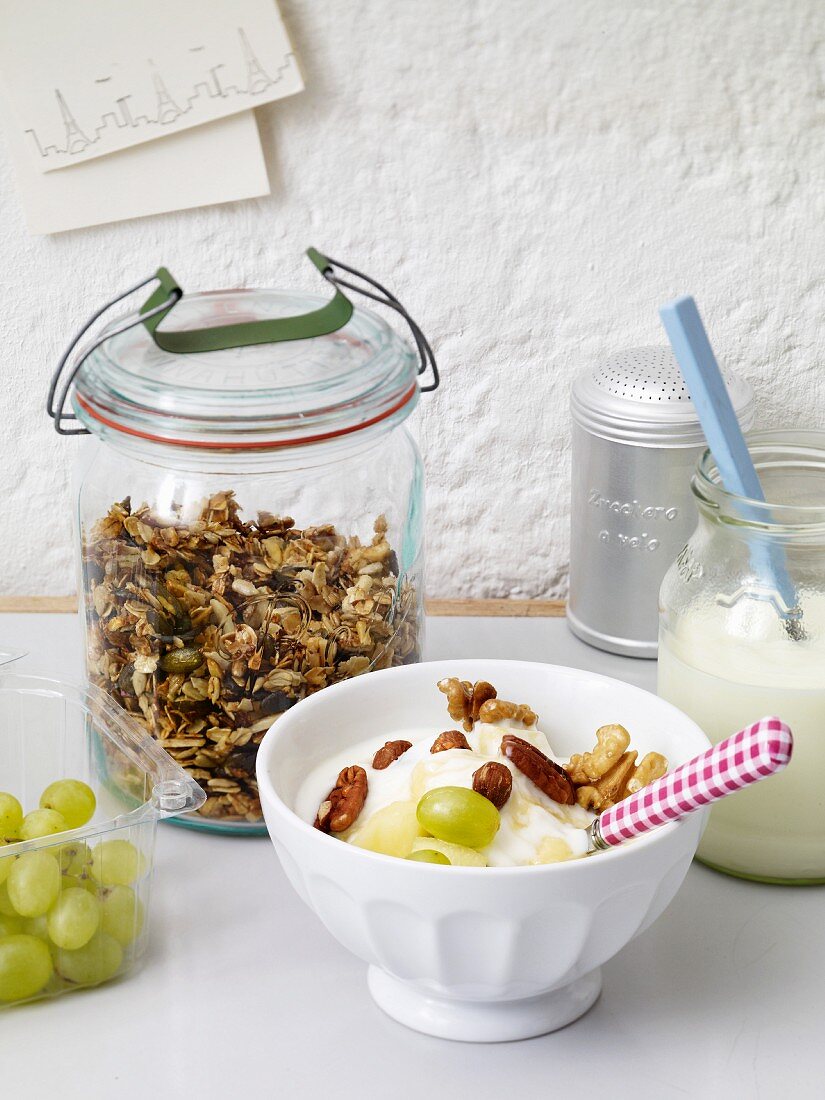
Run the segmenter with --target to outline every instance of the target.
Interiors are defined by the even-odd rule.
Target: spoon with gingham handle
[[[786,767],[792,755],[793,740],[790,728],[777,717],[766,717],[731,736],[605,811],[592,822],[588,830],[591,850],[604,850],[641,835],[657,827],[679,819],[751,784],[769,777]]]

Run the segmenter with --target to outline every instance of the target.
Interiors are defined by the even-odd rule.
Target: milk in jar
[[[724,491],[709,451],[701,459],[691,484],[700,514],[697,529],[665,577],[660,594],[658,693],[694,719],[715,743],[762,717],[776,715],[790,726],[794,737],[793,755],[787,770],[721,801],[712,811],[697,855],[717,869],[748,878],[792,884],[825,882],[825,432],[750,432],[747,441],[768,503],[753,502]],[[791,583],[780,582],[780,571]]]
[[[825,880],[825,642],[796,641],[785,635],[760,645],[732,644],[717,625],[699,616],[680,623],[676,633],[663,632],[659,649],[659,694],[693,718],[714,743],[762,717],[776,714],[791,727],[795,739],[792,761],[785,771],[721,801],[713,810],[698,851],[699,859],[737,874],[783,880]],[[763,604],[761,610],[774,615],[772,609]],[[818,607],[819,617],[825,616],[825,607]]]

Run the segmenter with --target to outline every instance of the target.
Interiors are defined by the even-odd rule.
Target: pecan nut
[[[378,770],[384,770],[408,750],[412,746],[411,742],[405,740],[387,741],[383,747],[377,750],[373,758],[372,765],[373,769]]]
[[[314,824],[316,828],[328,833],[339,833],[345,831],[355,822],[364,806],[368,791],[368,782],[365,770],[356,764],[345,768],[340,772],[336,784],[319,808]]]
[[[501,740],[501,753],[509,760],[548,797],[562,805],[573,805],[576,801],[576,793],[572,782],[563,769],[532,744],[512,734],[506,734]]]
[[[471,748],[465,736],[461,731],[453,729],[440,733],[429,750],[432,754],[452,749],[457,749],[470,750]]]
[[[473,775],[472,786],[473,790],[485,797],[498,809],[502,808],[509,798],[512,790],[512,775],[509,768],[504,764],[494,761],[490,761],[481,766]]]

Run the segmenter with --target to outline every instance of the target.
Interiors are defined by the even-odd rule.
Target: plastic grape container
[[[6,672],[0,673],[0,790],[14,794],[26,812],[37,808],[42,791],[60,779],[77,779],[93,789],[97,804],[91,820],[81,827],[17,843],[0,841],[0,1008],[61,994],[124,977],[133,972],[147,948],[155,831],[159,819],[198,809],[205,797],[200,787],[132,719],[97,688]]]

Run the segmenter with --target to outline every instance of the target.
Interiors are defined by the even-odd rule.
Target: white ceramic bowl
[[[576,1019],[592,1005],[601,990],[600,966],[660,916],[681,885],[698,844],[705,817],[701,812],[614,849],[583,860],[537,867],[493,868],[446,867],[395,859],[350,846],[319,831],[292,811],[296,795],[307,772],[336,752],[372,737],[378,746],[402,728],[420,724],[445,727],[449,722],[436,682],[445,675],[493,682],[501,697],[531,704],[555,752],[565,756],[590,747],[597,727],[615,721],[629,729],[634,749],[662,751],[672,767],[707,749],[709,742],[696,724],[671,705],[638,687],[580,670],[536,663],[459,659],[379,671],[324,689],[283,714],[260,746],[257,769],[265,819],[279,858],[295,890],[343,945],[370,964],[368,979],[373,999],[391,1016],[416,1030],[453,1039],[484,1041],[518,1039],[554,1030]]]

